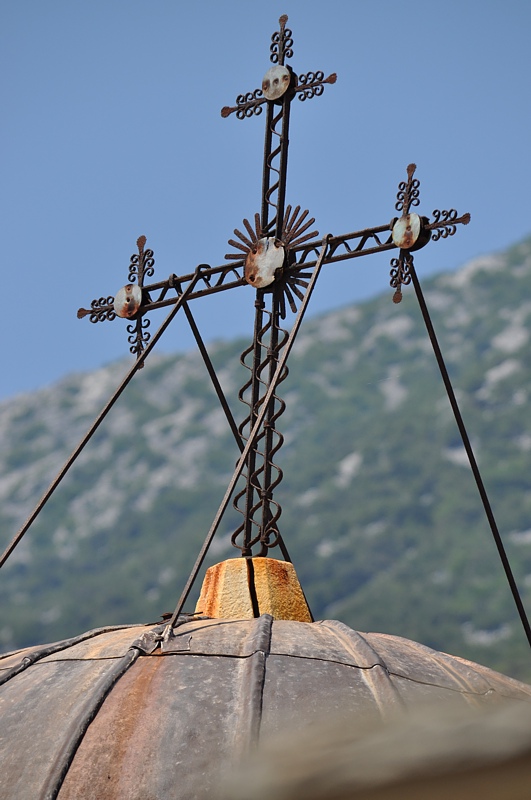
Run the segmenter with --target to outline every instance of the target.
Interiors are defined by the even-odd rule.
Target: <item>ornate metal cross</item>
[[[469,214],[458,217],[456,210],[433,211],[433,220],[411,211],[419,205],[419,181],[414,177],[416,165],[407,166],[407,180],[400,183],[394,209],[402,214],[381,226],[320,239],[308,210],[285,205],[290,111],[294,98],[304,101],[323,94],[325,84],[336,83],[335,72],[326,78],[321,70],[297,75],[285,62],[293,56],[293,40],[285,15],[279,19],[280,29],[272,35],[270,59],[273,65],[265,74],[261,88],[237,97],[235,106],[222,108],[222,117],[249,118],[266,111],[261,212],[254,215],[254,225],[243,219],[244,232],[236,228],[229,243],[237,252],[228,253],[222,266],[201,265],[192,273],[179,276],[172,274],[167,280],[145,286],[144,279],[154,275],[153,251],[145,249],[145,236],[138,239],[138,254],[132,256],[128,284],[114,297],[103,297],[93,301],[90,309],[79,309],[78,317],[89,315],[93,323],[120,316],[132,320],[128,327],[130,348],[142,365],[149,336],[147,312],[165,306],[184,307],[242,454],[205,544],[201,561],[235,490],[234,506],[243,517],[231,540],[244,557],[266,554],[279,544],[285,558],[290,559],[278,528],[281,507],[272,497],[283,476],[274,459],[284,440],[276,425],[286,405],[277,393],[277,386],[287,377],[287,359],[322,265],[398,248],[398,256],[391,259],[391,285],[395,290],[393,302],[401,302],[402,286],[410,283],[414,274],[412,253],[434,240],[454,235],[457,224],[469,224]],[[250,373],[238,397],[248,408],[245,420],[236,427],[190,312],[187,301],[247,284],[256,287],[254,336],[251,345],[242,353],[241,361]],[[296,316],[290,333],[281,326],[288,309]]]

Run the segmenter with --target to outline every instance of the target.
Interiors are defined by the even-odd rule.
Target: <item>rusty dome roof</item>
[[[409,706],[452,699],[465,706],[506,700],[531,701],[531,687],[483,667],[396,636],[374,633],[358,633],[339,621],[302,622],[275,619],[266,613],[258,619],[237,620],[181,618],[171,637],[164,638],[165,625],[145,625],[99,629],[53,645],[20,651],[0,657],[0,744],[1,798],[42,798],[110,800],[218,797],[221,776],[249,751],[258,738],[274,734],[286,723],[303,726],[328,714],[346,714],[355,726]]]

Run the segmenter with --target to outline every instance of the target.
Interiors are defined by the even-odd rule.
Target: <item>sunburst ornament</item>
[[[225,254],[225,259],[239,262],[244,265],[244,277],[247,283],[258,289],[265,289],[275,283],[283,282],[283,293],[286,297],[292,311],[296,312],[294,294],[301,300],[303,295],[298,286],[306,287],[311,274],[298,272],[291,254],[293,248],[318,236],[318,231],[306,232],[315,222],[314,218],[307,219],[309,211],[305,210],[301,213],[299,205],[294,209],[288,205],[283,220],[280,239],[274,236],[265,235],[258,212],[254,217],[255,229],[246,218],[243,221],[247,234],[235,228],[234,233],[240,241],[231,238],[227,243],[241,252]],[[285,317],[285,303],[283,297],[281,313]]]

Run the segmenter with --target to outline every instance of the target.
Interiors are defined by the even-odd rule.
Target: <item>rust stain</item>
[[[293,565],[289,562],[281,561],[266,557],[254,557],[253,561],[255,590],[260,613],[267,613],[272,615],[274,619],[293,620],[303,622],[312,622],[311,616]]]
[[[209,617],[230,619],[241,618],[253,618],[253,613],[248,582],[248,578],[245,560],[241,558],[227,560],[212,566],[207,570],[196,609],[196,614],[200,611]]]
[[[288,586],[291,582],[291,575],[285,562],[282,562],[275,559],[269,559],[268,570],[278,586]]]
[[[154,689],[153,685],[157,677],[162,661],[159,655],[146,656],[142,656],[115,686],[105,701],[96,718],[89,728],[76,754],[59,794],[59,800],[79,800],[80,796],[87,800],[121,800],[127,793],[125,787],[134,783],[135,778],[130,769],[131,763],[142,764],[143,756],[142,718],[148,714]],[[99,764],[99,770],[94,769],[95,764]]]
[[[417,241],[421,230],[420,217],[416,214],[407,214],[399,219],[394,225],[392,234],[394,244],[401,249],[411,249]]]
[[[415,240],[413,232],[410,225],[408,225],[405,230],[402,240],[402,246],[406,249],[410,248],[413,245]]]

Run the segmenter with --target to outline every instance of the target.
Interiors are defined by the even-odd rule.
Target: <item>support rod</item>
[[[318,260],[305,294],[291,332],[281,357],[278,363],[273,380],[270,384],[253,427],[218,510],[186,584],[171,619],[168,624],[168,630],[174,627],[186,601],[224,514],[238,480],[244,468],[250,452],[254,445],[268,410],[269,403],[275,391],[290,353],[323,263],[328,245],[328,237],[325,237]]]
[[[0,558],[0,569],[14,550],[63,479],[75,461],[139,369],[143,366],[145,360],[154,347],[192,291],[200,277],[199,266],[196,270],[195,276],[189,284],[184,293],[180,295],[172,309],[139,358],[135,362],[113,395],[110,399],[50,485],[33,511],[8,546]]]
[[[429,313],[415,268],[411,259],[409,267],[420,308],[448,396],[470,465],[484,508],[499,555],[529,644],[531,647],[531,628],[510,565],[479,470],[450,379]]]

